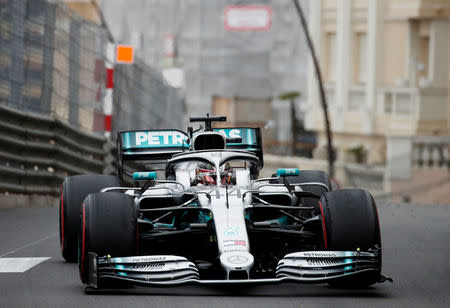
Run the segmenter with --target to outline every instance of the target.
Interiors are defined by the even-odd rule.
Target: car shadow
[[[117,289],[113,288],[98,290],[90,290],[85,292],[90,295],[139,295],[178,296],[209,296],[252,297],[256,296],[261,297],[315,297],[364,298],[389,298],[391,297],[386,287],[373,286],[362,289],[352,289],[334,288],[327,285],[302,285],[290,283],[281,283],[283,284],[271,285],[237,287],[231,286],[222,287],[212,286],[195,286],[163,287],[159,288],[151,287],[133,287]]]

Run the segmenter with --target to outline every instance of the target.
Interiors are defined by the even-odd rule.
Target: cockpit
[[[172,179],[182,183],[185,187],[208,186],[224,186],[229,185],[248,186],[251,180],[256,179],[258,174],[258,158],[251,154],[237,152],[219,151],[210,152],[206,151],[200,153],[180,155],[169,162],[166,175],[166,179]]]

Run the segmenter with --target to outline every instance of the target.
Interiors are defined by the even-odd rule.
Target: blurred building
[[[370,163],[384,163],[386,158],[386,137],[421,135],[425,136],[448,135],[450,130],[449,70],[450,60],[450,0],[315,0],[310,2],[310,30],[318,52],[323,73],[338,160],[358,160]],[[313,67],[309,65],[308,98],[306,121],[307,127],[318,131],[320,148],[316,151],[317,157],[325,157],[325,143],[323,117]]]
[[[117,42],[132,44],[137,47],[137,55],[153,66],[163,71],[169,83],[184,88],[188,115],[198,116],[213,111],[213,98],[226,98],[221,103],[239,98],[238,102],[261,102],[257,108],[253,108],[251,117],[255,123],[270,131],[269,135],[281,142],[291,142],[289,104],[278,99],[279,95],[287,91],[299,91],[302,95],[297,101],[298,115],[301,115],[301,106],[306,100],[306,59],[308,55],[302,30],[292,0],[156,0],[108,0],[102,2],[104,16]],[[246,6],[255,5],[269,7],[271,12],[270,28],[261,31],[229,31],[225,25],[225,10],[230,6]],[[237,124],[249,124],[244,114],[232,119]],[[308,0],[301,0],[302,5],[307,12]]]
[[[102,20],[101,19],[101,13],[99,9],[100,3],[101,5],[101,0],[64,0],[60,2],[64,2],[65,2],[68,8],[72,9],[74,11],[79,15],[85,19],[89,21],[97,24],[101,24]],[[58,0],[53,0],[53,2],[59,2]]]

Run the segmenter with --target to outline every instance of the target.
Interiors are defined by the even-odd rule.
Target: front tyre
[[[90,194],[83,203],[81,213],[81,228],[79,246],[79,269],[81,281],[86,284],[88,277],[89,268],[88,256],[89,251],[95,253],[99,256],[111,255],[113,257],[133,256],[137,255],[137,212],[132,197],[125,194],[113,192]]]
[[[319,206],[321,213],[325,249],[333,251],[358,251],[356,250],[367,251],[370,249],[378,253],[379,268],[375,271],[367,272],[334,281],[329,284],[333,286],[356,287],[365,287],[373,284],[378,281],[381,271],[381,239],[378,214],[375,201],[368,191],[360,189],[346,189],[329,192],[324,194],[319,202]]]
[[[59,229],[61,253],[64,259],[69,262],[77,262],[78,235],[80,228],[80,220],[79,220],[81,205],[84,199],[91,193],[97,192],[106,187],[121,186],[118,177],[109,175],[102,175],[90,174],[88,175],[78,175],[66,177],[61,186],[61,191],[59,211]]]

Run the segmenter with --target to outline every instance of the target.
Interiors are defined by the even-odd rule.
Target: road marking
[[[40,239],[31,243],[27,244],[23,246],[0,255],[0,258],[9,254],[11,254],[23,249],[34,245],[42,241],[46,240],[50,238],[58,236],[57,235],[57,233],[50,235],[46,237]]]
[[[28,270],[42,262],[47,260],[51,258],[49,257],[37,257],[35,258],[0,258],[0,273],[22,273]]]

